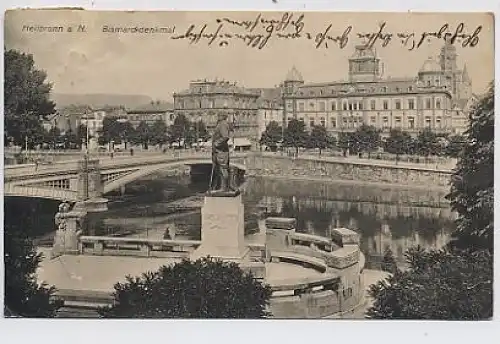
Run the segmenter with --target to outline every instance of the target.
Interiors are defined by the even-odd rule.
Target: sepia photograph
[[[493,316],[494,110],[494,17],[493,13],[270,11],[107,11],[67,9],[11,9],[4,14],[4,318],[144,318],[428,320],[491,320]]]

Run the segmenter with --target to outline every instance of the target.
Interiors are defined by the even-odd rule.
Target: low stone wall
[[[403,165],[397,166],[398,165],[381,164],[374,162],[355,162],[351,160],[306,157],[292,158],[284,156],[275,155],[271,156],[256,154],[247,157],[246,162],[247,170],[249,175],[260,176],[279,176],[304,179],[321,179],[354,181],[371,183],[390,184],[424,187],[434,186],[443,187],[448,187],[452,171],[443,169],[436,169],[425,167],[411,167]]]
[[[332,230],[332,238],[326,238],[307,234],[297,233],[293,230],[266,228],[266,256],[272,260],[290,260],[301,261],[307,266],[317,266],[324,264],[324,276],[336,276],[335,284],[331,281],[322,284],[320,280],[315,283],[319,286],[323,286],[316,290],[312,287],[306,288],[305,292],[297,292],[298,286],[290,284],[289,288],[294,293],[290,295],[271,297],[270,310],[275,318],[314,318],[330,316],[352,310],[361,302],[363,295],[363,285],[361,275],[364,263],[364,259],[359,249],[359,234],[346,228],[337,228]],[[312,280],[307,286],[315,286]]]

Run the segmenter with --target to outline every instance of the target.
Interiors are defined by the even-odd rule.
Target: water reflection
[[[368,259],[378,259],[387,247],[391,248],[399,260],[403,260],[403,253],[407,248],[418,244],[430,248],[438,248],[445,244],[454,227],[453,214],[444,198],[447,190],[410,189],[306,181],[287,181],[268,178],[249,178],[244,185],[245,229],[247,234],[257,231],[260,220],[268,216],[295,217],[298,222],[299,231],[327,236],[331,228],[344,226],[360,232],[362,249]],[[109,211],[94,218],[92,235],[113,235],[158,238],[200,238],[201,214],[200,210],[203,200],[203,194],[207,187],[206,183],[193,184],[188,176],[172,176],[165,172],[161,172],[127,186],[124,195],[119,191],[105,195],[110,200]],[[52,201],[6,197],[5,202],[5,224],[16,223],[48,242],[55,229],[53,219],[59,202]]]
[[[269,178],[249,178],[244,186],[245,222],[245,230],[247,234],[257,230],[259,219],[269,216],[293,217],[297,219],[299,231],[328,236],[329,230],[335,227],[348,227],[361,233],[362,248],[368,259],[380,256],[389,246],[400,261],[404,258],[403,253],[409,247],[416,245],[432,248],[443,247],[453,229],[453,214],[444,198],[445,190],[407,189],[319,182],[274,180]],[[199,239],[201,222],[200,208],[203,200],[203,192],[207,186],[191,184],[186,177],[159,178],[144,180],[128,187],[126,196],[111,195],[110,211],[106,216],[104,234],[122,232],[121,235],[146,236],[160,238],[170,237]]]

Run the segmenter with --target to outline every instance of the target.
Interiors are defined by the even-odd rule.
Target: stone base
[[[249,251],[244,242],[244,209],[240,193],[232,195],[216,196],[209,195],[205,196],[204,204],[201,211],[202,215],[201,228],[201,246],[191,255],[191,259],[195,260],[199,258],[208,256],[225,260],[236,261],[243,261],[247,258]]]
[[[108,200],[105,198],[93,198],[95,199],[91,199],[83,201],[77,202],[73,208],[73,210],[78,211],[87,212],[85,213],[99,212],[103,212],[108,210]]]

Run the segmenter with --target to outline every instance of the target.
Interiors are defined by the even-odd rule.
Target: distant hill
[[[95,108],[99,108],[107,106],[123,106],[127,108],[136,108],[152,102],[153,100],[151,97],[142,95],[131,95],[109,94],[70,94],[54,93],[51,97],[54,102],[55,102],[58,109],[73,105],[86,105]]]

